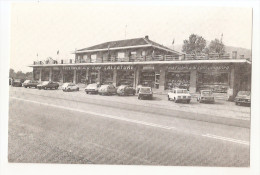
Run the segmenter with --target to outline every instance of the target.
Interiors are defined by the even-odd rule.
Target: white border
[[[259,159],[260,155],[259,148],[260,148],[259,139],[260,114],[259,107],[260,102],[259,93],[260,88],[259,81],[260,70],[259,67],[259,60],[260,56],[259,51],[260,46],[259,41],[260,40],[259,33],[260,30],[259,25],[259,0],[234,0],[228,1],[224,0],[214,1],[184,1],[160,1],[150,1],[154,6],[163,3],[184,6],[219,6],[242,7],[249,7],[253,8],[253,45],[252,49],[253,53],[252,76],[252,80],[253,84],[252,89],[252,108],[251,153],[251,168],[221,168],[199,167],[172,167],[150,166],[131,166],[81,165],[42,164],[21,164],[7,163],[8,123],[8,79],[10,51],[10,1],[0,1],[0,41],[1,45],[0,50],[0,70],[1,84],[0,93],[1,103],[0,114],[1,134],[0,139],[1,149],[1,153],[0,162],[1,160],[0,174],[24,174],[28,175],[41,174],[115,174],[182,174],[186,175],[189,174],[201,174],[199,175],[208,174],[234,174],[238,175],[243,174],[259,175],[260,171],[259,167],[260,163]],[[139,3],[144,4],[149,2],[143,1],[139,2],[135,1],[128,2],[122,1],[116,3]],[[96,3],[104,3],[103,1],[99,1]]]

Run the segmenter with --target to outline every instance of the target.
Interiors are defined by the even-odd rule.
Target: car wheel
[[[177,101],[175,97],[173,100],[176,104],[177,102]]]
[[[170,98],[168,94],[168,101],[170,101]]]
[[[190,100],[187,100],[188,105],[190,102]]]
[[[87,90],[86,93],[87,94],[88,94]]]
[[[140,96],[138,96],[139,101],[140,100]]]
[[[47,87],[43,88],[46,90],[47,90]]]
[[[79,91],[79,88],[77,88],[77,91]]]

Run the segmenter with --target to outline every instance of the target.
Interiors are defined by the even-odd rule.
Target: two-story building
[[[130,39],[107,42],[75,51],[75,59],[55,61],[53,60],[48,60],[44,62],[36,62],[32,65],[33,69],[34,79],[41,81],[51,80],[60,82],[89,83],[113,84],[117,86],[125,84],[137,87],[138,85],[149,86],[159,91],[163,91],[175,87],[187,88],[192,94],[202,89],[211,89],[216,92],[227,93],[233,96],[240,90],[248,90],[251,86],[251,62],[245,59],[240,59],[227,56],[213,54],[198,56],[186,55],[169,48],[150,40],[147,35],[143,38]]]

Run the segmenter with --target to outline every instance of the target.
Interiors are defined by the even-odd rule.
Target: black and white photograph
[[[7,87],[6,96],[7,126],[7,154],[4,158],[10,165],[55,165],[102,166],[141,166],[158,167],[239,168],[244,170],[252,168],[255,153],[252,147],[253,138],[259,137],[259,130],[252,129],[252,124],[259,126],[259,116],[252,112],[252,107],[258,105],[250,98],[257,97],[252,70],[255,64],[253,54],[254,36],[260,35],[254,33],[254,7],[234,5],[230,6],[176,5],[166,1],[154,3],[147,1],[139,2],[97,1],[34,1],[9,3],[9,57],[6,58],[9,66],[4,66],[8,72],[2,84]],[[251,171],[252,175],[260,171]]]

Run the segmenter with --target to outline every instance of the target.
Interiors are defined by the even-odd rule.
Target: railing
[[[84,63],[100,63],[119,62],[136,62],[155,61],[173,61],[192,60],[216,60],[231,59],[230,55],[228,54],[220,55],[215,53],[212,53],[208,54],[186,54],[181,56],[167,55],[159,55],[139,56],[132,56],[121,58],[114,56],[103,58],[98,58],[94,61],[93,62],[89,59],[71,59],[55,60],[35,61],[34,60],[34,65],[51,64],[65,64]]]

